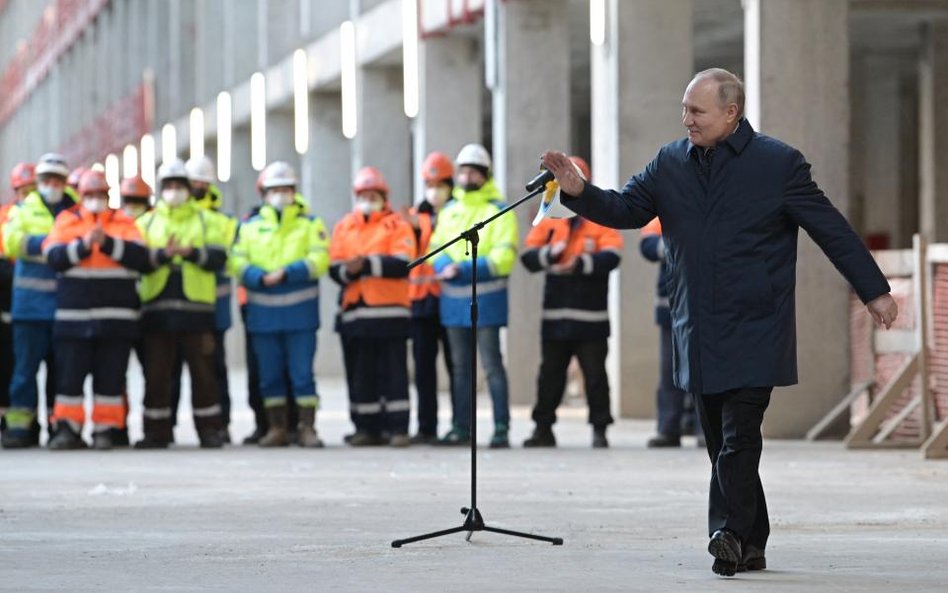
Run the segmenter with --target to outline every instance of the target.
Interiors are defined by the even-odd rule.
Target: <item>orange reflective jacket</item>
[[[397,214],[388,209],[366,216],[359,212],[353,212],[345,216],[335,227],[330,246],[330,257],[333,264],[338,265],[354,257],[361,256],[367,258],[362,273],[356,278],[345,282],[341,305],[344,311],[363,305],[370,307],[410,307],[408,277],[386,277],[384,258],[395,258],[408,262],[416,255],[416,244],[412,227]]]
[[[623,244],[622,236],[617,230],[605,227],[584,219],[576,227],[571,229],[571,219],[548,219],[543,220],[528,233],[525,242],[526,248],[533,249],[565,241],[568,245],[559,260],[565,263],[584,256],[608,250],[621,252]]]
[[[440,285],[433,267],[428,261],[417,266],[410,271],[410,298],[412,302],[421,301],[429,297],[438,297],[440,293]],[[410,213],[418,217],[419,231],[417,256],[419,257],[427,253],[433,229],[433,215],[429,213],[419,213],[416,209],[412,209]]]
[[[125,241],[142,242],[142,238],[134,220],[120,210],[109,209],[99,214],[93,214],[78,206],[74,207],[58,216],[54,225],[44,242],[44,249],[57,244],[68,244],[77,239],[81,239],[99,223],[107,236]],[[78,263],[76,267],[83,268],[123,268],[120,263],[102,251],[99,245],[93,245],[91,255]]]
[[[640,236],[644,238],[650,236],[662,236],[662,228],[660,220],[658,217],[656,217],[644,227],[640,231]]]

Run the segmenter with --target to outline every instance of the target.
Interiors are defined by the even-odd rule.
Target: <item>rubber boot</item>
[[[281,404],[276,406],[267,407],[266,410],[269,427],[268,432],[259,440],[258,445],[265,448],[274,447],[284,447],[289,445],[289,441],[287,433],[287,410],[286,406]]]
[[[301,447],[310,448],[321,448],[325,445],[319,437],[315,427],[316,407],[306,407],[300,406],[298,409],[299,416],[298,433],[298,443]]]

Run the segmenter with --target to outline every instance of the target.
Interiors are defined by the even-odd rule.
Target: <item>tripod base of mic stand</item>
[[[466,540],[470,541],[474,531],[482,531],[546,542],[555,545],[563,545],[563,539],[543,536],[486,526],[478,509],[470,509],[466,507],[461,509],[461,513],[466,516],[463,525],[457,527],[393,541],[391,546],[399,549],[402,545],[462,532],[467,532]]]

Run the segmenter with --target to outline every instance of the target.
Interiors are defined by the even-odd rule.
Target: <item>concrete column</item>
[[[231,149],[232,157],[231,178],[223,188],[225,203],[224,209],[240,217],[247,213],[251,208],[259,203],[259,197],[254,186],[258,173],[251,167],[251,138],[249,124],[245,126],[233,127]],[[225,347],[228,365],[243,368],[246,364],[246,355],[244,334],[239,315],[235,315],[233,328],[227,332]]]
[[[380,169],[391,187],[390,199],[395,208],[411,203],[412,189],[412,156],[410,123],[403,110],[402,67],[366,67],[361,69],[358,108],[358,130],[353,146],[353,167],[372,165]]]
[[[944,112],[944,107],[948,102],[948,21],[939,20],[925,24],[923,31],[923,44],[919,70],[920,111],[919,116],[920,150],[920,218],[921,232],[931,242],[948,242],[948,136],[948,117]]]
[[[300,159],[295,150],[294,137],[294,115],[291,107],[285,109],[273,110],[268,111],[266,115],[266,162],[270,163],[278,160],[288,162],[299,174],[299,167]]]
[[[539,157],[544,150],[555,147],[566,149],[570,146],[570,115],[569,92],[570,60],[565,0],[525,0],[498,4],[497,55],[498,78],[493,97],[493,151],[496,181],[509,202],[523,196],[525,183],[538,173]],[[518,262],[511,277],[509,292],[509,330],[506,335],[506,357],[511,403],[528,404],[536,400],[536,378],[540,356],[540,318],[543,275],[527,273]],[[537,207],[535,202],[516,211],[522,243]],[[511,352],[516,352],[516,364],[511,364]]]
[[[619,187],[654,158],[660,146],[681,136],[680,105],[685,86],[692,76],[692,5],[690,1],[671,2],[648,0],[633,3],[611,0],[608,4],[606,42],[592,51],[592,169],[594,182],[603,187]],[[619,275],[614,275],[610,297],[613,337],[610,346],[611,352],[610,377],[613,399],[624,417],[653,418],[655,411],[655,391],[660,372],[659,335],[654,320],[654,309],[657,266],[641,257],[638,248],[638,232],[624,233],[626,243]]]
[[[310,149],[302,158],[301,172],[304,196],[308,199],[313,214],[322,218],[330,235],[335,224],[352,209],[351,192],[351,179],[347,172],[351,170],[350,141],[343,136],[341,130],[341,100],[338,93],[316,93],[310,95]],[[334,330],[334,319],[338,309],[338,285],[327,276],[320,281],[320,302],[321,328],[318,333],[318,344],[316,368],[317,376],[343,376],[342,354],[338,336]]]
[[[852,115],[850,127],[852,151],[850,163],[851,213],[851,222],[863,236],[883,234],[889,237],[891,248],[911,247],[911,236],[902,236],[903,219],[907,213],[901,207],[901,170],[891,165],[898,162],[902,151],[901,138],[901,109],[902,93],[900,71],[902,64],[898,56],[869,54],[858,60],[852,67]]]
[[[433,151],[441,151],[454,159],[461,147],[470,142],[482,142],[482,122],[483,72],[479,52],[479,42],[461,35],[428,38],[420,44],[421,80],[421,99],[420,112],[414,123],[414,174],[415,202],[421,198],[424,186],[421,177],[421,165],[427,154]]]
[[[843,215],[849,215],[848,174],[849,163],[848,0],[798,0],[746,2],[749,35],[744,35],[749,104],[754,110],[751,120],[759,130],[800,149],[812,166],[813,178]],[[812,240],[802,237],[797,267],[797,331],[800,385],[776,391],[763,430],[769,437],[800,437],[849,391],[849,287]]]

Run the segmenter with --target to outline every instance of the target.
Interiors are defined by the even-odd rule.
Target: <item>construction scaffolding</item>
[[[916,234],[912,250],[889,250],[872,252],[889,281],[900,312],[897,321],[889,331],[875,327],[863,304],[853,295],[850,317],[851,388],[836,407],[809,431],[808,439],[826,438],[842,421],[848,421],[850,428],[845,440],[847,447],[854,449],[877,448],[916,448],[922,450],[926,458],[948,458],[948,244],[928,245]]]

